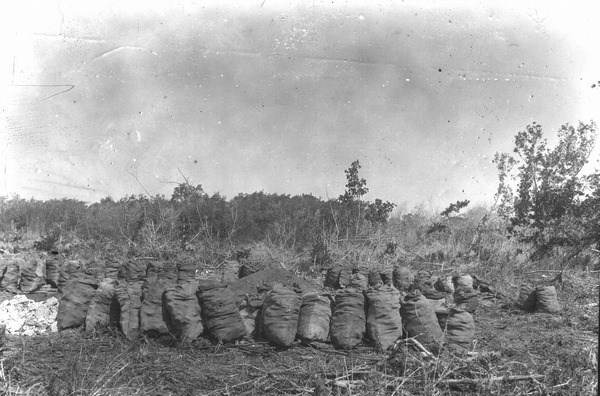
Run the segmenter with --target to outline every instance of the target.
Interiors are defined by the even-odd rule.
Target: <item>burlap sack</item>
[[[369,272],[368,279],[368,283],[369,287],[378,287],[382,285],[383,285],[383,283],[381,275],[378,269],[371,269]]]
[[[464,310],[472,314],[475,313],[479,305],[479,297],[477,291],[467,287],[462,286],[455,289],[453,296],[454,302],[457,308]]]
[[[174,333],[184,342],[191,342],[198,338],[204,331],[204,327],[202,323],[201,310],[197,296],[198,282],[194,281],[182,282],[168,288],[165,292],[165,305],[170,317]]]
[[[144,334],[156,335],[169,334],[172,327],[170,318],[164,300],[164,294],[166,290],[172,283],[157,277],[158,278],[147,280],[142,287],[142,303],[140,309],[140,329]]]
[[[333,298],[328,294],[311,293],[304,296],[299,315],[297,337],[304,342],[325,342],[329,339],[330,325],[332,314],[332,308]]]
[[[239,277],[240,279],[247,276],[251,275],[265,268],[263,264],[261,263],[257,263],[246,260],[242,260],[241,265],[239,271]]]
[[[120,319],[120,307],[117,299],[116,290],[117,282],[115,279],[105,278],[100,283],[89,305],[89,307],[85,321],[85,331],[93,331],[113,325],[119,325]]]
[[[228,288],[217,288],[201,292],[199,297],[203,319],[209,337],[216,342],[230,342],[238,340],[242,338],[246,335],[245,327],[239,312],[235,296]]]
[[[142,281],[132,282],[127,282],[121,279],[116,288],[116,294],[120,309],[120,323],[121,329],[125,337],[130,340],[138,337],[140,325],[140,311],[142,304]]]
[[[122,279],[127,282],[136,282],[143,281],[146,276],[147,267],[148,263],[147,260],[137,259],[130,259],[121,265],[119,275],[119,279]]]
[[[20,269],[22,265],[25,265],[25,262],[22,258],[10,257],[4,260],[4,267],[2,279],[0,283],[0,288],[5,291],[13,293],[17,293],[20,281]]]
[[[516,307],[522,310],[533,312],[536,308],[537,297],[536,296],[536,288],[529,284],[524,283],[520,285],[519,294],[515,303]]]
[[[228,260],[221,266],[220,271],[220,280],[222,284],[228,284],[237,282],[239,278],[240,265],[238,261],[234,260]]]
[[[340,266],[335,266],[333,267],[328,269],[324,281],[324,287],[332,288],[333,289],[337,289],[338,287],[338,281],[341,268]]]
[[[473,289],[474,284],[473,283],[473,279],[470,275],[466,274],[462,275],[458,275],[453,277],[452,279],[454,286],[455,289],[462,287]]]
[[[266,296],[263,304],[262,317],[262,328],[266,339],[273,344],[280,347],[289,347],[295,339],[297,332],[299,315],[302,302],[302,295],[291,288],[277,285]]]
[[[417,293],[407,295],[404,302],[401,306],[400,310],[402,321],[408,337],[414,337],[422,344],[426,346],[437,346],[441,344],[443,340],[443,334],[438,322],[435,312],[426,298]]]
[[[410,286],[414,282],[414,277],[413,273],[409,269],[405,267],[398,266],[393,269],[393,284],[399,291],[403,292],[407,292]]]
[[[554,286],[538,286],[536,289],[536,310],[539,312],[552,314],[560,312],[561,308],[559,304],[556,290]]]
[[[366,324],[364,298],[363,293],[350,290],[340,292],[336,296],[332,314],[331,325],[331,341],[335,348],[342,349],[352,349],[361,343],[366,331]]]
[[[21,266],[21,273],[20,288],[23,293],[27,294],[32,293],[38,290],[46,284],[45,279],[43,275],[39,269],[44,263],[41,259],[31,256],[24,260]]]
[[[342,289],[348,287],[349,287],[352,277],[352,269],[348,267],[342,267],[340,270],[337,282],[337,287],[338,289]]]
[[[57,286],[60,293],[64,288],[71,276],[71,275],[82,271],[82,263],[78,260],[65,260],[62,264],[59,271],[59,278]]]
[[[446,345],[449,350],[462,353],[470,351],[475,335],[475,325],[473,317],[466,311],[452,308],[447,318],[447,322],[445,338]]]
[[[384,285],[387,285],[394,286],[394,279],[393,270],[394,269],[391,268],[387,269],[383,269],[380,273],[381,279]]]
[[[385,350],[392,346],[402,335],[402,320],[400,314],[400,292],[395,288],[391,286],[383,286],[378,288],[370,288],[365,292],[367,313],[366,316],[366,334],[380,349]]]
[[[186,282],[189,281],[194,280],[196,274],[197,266],[194,262],[190,260],[183,261],[177,262],[177,279],[182,282]]]
[[[58,253],[50,252],[46,259],[46,283],[50,285],[55,288],[58,288],[58,283],[60,275],[61,261],[62,261]]]
[[[90,304],[98,287],[98,281],[91,276],[80,272],[72,274],[64,286],[63,291],[60,296],[57,318],[57,325],[59,330],[78,327],[84,325]]]
[[[355,272],[351,277],[350,282],[349,282],[347,287],[362,291],[366,290],[368,287],[368,278],[364,274],[359,272]]]

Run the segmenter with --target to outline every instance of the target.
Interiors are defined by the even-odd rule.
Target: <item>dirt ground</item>
[[[474,352],[465,356],[455,356],[443,351],[435,351],[434,357],[425,357],[413,345],[400,342],[394,351],[378,352],[366,344],[350,352],[339,351],[325,344],[306,346],[295,344],[287,350],[279,350],[269,345],[248,340],[234,345],[213,345],[202,338],[191,345],[183,345],[171,337],[126,341],[117,333],[85,334],[79,331],[69,331],[29,337],[5,335],[1,351],[0,394],[63,395],[280,395],[288,394],[317,395],[425,395],[445,394],[516,395],[534,394],[597,395],[598,373],[598,279],[583,274],[574,278],[558,291],[563,310],[559,315],[527,313],[514,309],[509,298],[483,298],[475,316],[477,331]],[[507,287],[499,291],[508,296],[513,296],[517,289]]]

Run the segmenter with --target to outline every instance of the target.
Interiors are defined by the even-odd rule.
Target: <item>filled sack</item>
[[[183,261],[177,262],[176,266],[177,268],[177,280],[181,282],[186,282],[194,280],[196,275],[197,265],[193,261],[189,260],[185,260]]]
[[[392,267],[387,269],[383,269],[380,273],[381,279],[384,285],[387,285],[394,286],[394,280],[393,271]]]
[[[46,259],[45,266],[46,264],[46,274],[45,279],[47,284],[51,285],[54,288],[58,288],[58,283],[60,275],[61,259],[58,252],[50,252]]]
[[[238,275],[240,279],[246,277],[255,273],[263,269],[264,269],[264,265],[261,263],[252,262],[247,260],[242,260]]]
[[[65,260],[60,268],[59,273],[59,277],[57,286],[60,293],[62,292],[65,286],[70,278],[72,274],[78,273],[82,268],[82,263],[78,260]]]
[[[524,283],[520,285],[519,294],[515,303],[516,307],[522,310],[532,312],[536,309],[537,298],[536,293],[536,288],[529,284]]]
[[[147,264],[148,264],[146,260],[138,259],[130,259],[123,264],[120,268],[118,277],[128,282],[137,282],[142,281],[146,278]]]
[[[143,282],[139,281],[135,282],[127,282],[122,280],[118,282],[116,289],[116,294],[120,309],[120,324],[121,330],[126,338],[130,340],[137,338],[139,334],[140,322],[140,311],[142,304],[142,290]]]
[[[399,291],[404,292],[408,292],[410,286],[414,280],[414,276],[410,269],[400,266],[398,266],[393,269],[393,284]]]
[[[446,346],[450,351],[462,353],[470,351],[475,337],[475,324],[472,315],[466,311],[452,308],[448,314],[445,335]]]
[[[349,287],[352,277],[352,269],[347,267],[342,267],[340,270],[337,282],[337,289],[341,289]]]
[[[116,279],[108,278],[104,278],[100,283],[89,305],[88,311],[85,320],[85,331],[93,331],[113,325],[119,325],[120,319],[120,307],[117,299],[116,290],[117,283]]]
[[[539,312],[552,314],[560,312],[561,308],[559,304],[556,289],[554,286],[538,286],[536,289],[536,310]]]
[[[328,269],[324,280],[324,287],[332,288],[333,289],[337,289],[338,287],[338,281],[341,268],[340,266],[335,266]]]
[[[199,296],[202,314],[208,335],[212,339],[217,342],[230,342],[238,340],[242,338],[246,335],[245,327],[238,309],[236,302],[236,297],[231,290],[224,288],[216,288],[207,291],[203,291]]]
[[[377,288],[370,288],[365,292],[366,302],[366,334],[380,349],[386,350],[396,342],[402,335],[402,322],[400,312],[400,292],[395,288],[391,286],[384,286]]]
[[[0,288],[5,291],[13,293],[17,293],[20,281],[20,269],[22,265],[25,265],[25,261],[21,258],[10,257],[3,260],[4,264],[3,273],[2,279],[0,283]]]
[[[262,316],[262,328],[265,338],[274,345],[281,347],[289,347],[295,339],[298,327],[298,321],[302,300],[302,295],[291,288],[281,286],[275,286],[273,290],[266,295],[263,305]]]
[[[159,335],[170,333],[171,325],[170,317],[164,302],[164,294],[166,290],[172,283],[157,277],[153,277],[144,282],[142,289],[142,303],[140,309],[140,329],[144,334]]]
[[[366,324],[364,298],[364,294],[350,289],[341,292],[336,295],[331,320],[331,340],[334,347],[340,349],[352,349],[361,343],[366,331]]]
[[[368,287],[368,278],[363,273],[356,271],[357,272],[353,273],[351,277],[347,287],[362,291],[366,290]]]
[[[325,342],[329,339],[330,325],[332,314],[332,297],[328,294],[311,293],[304,296],[300,310],[298,322],[297,338],[304,342]]]
[[[239,277],[240,265],[238,261],[234,260],[227,260],[222,266],[220,270],[220,283],[225,284],[234,283],[238,281]]]
[[[170,287],[165,290],[165,305],[172,324],[173,332],[184,342],[191,342],[197,339],[203,333],[204,329],[202,321],[201,310],[197,295],[198,287],[198,282],[192,281],[188,282],[182,282]]]
[[[401,305],[400,312],[405,330],[408,337],[415,337],[419,342],[425,346],[436,346],[441,344],[443,340],[443,333],[440,327],[435,313],[432,307],[425,297],[417,293],[410,293]]]
[[[479,304],[479,299],[478,292],[472,289],[465,286],[461,286],[456,288],[453,296],[454,302],[457,308],[465,310],[471,314],[475,313],[478,308]]]
[[[44,262],[42,260],[35,257],[29,257],[22,262],[21,269],[21,273],[20,288],[23,293],[27,294],[32,293],[38,290],[46,284],[42,269],[40,267],[44,265]]]
[[[57,324],[58,330],[62,330],[70,328],[76,328],[84,325],[87,315],[90,303],[92,300],[98,287],[98,281],[92,276],[80,272],[71,275],[68,282],[66,283],[60,296],[57,317]]]
[[[378,287],[382,285],[383,285],[381,274],[378,269],[371,269],[369,272],[368,279],[368,283],[369,287]]]
[[[464,287],[472,289],[474,288],[474,282],[473,277],[467,274],[463,274],[465,275],[457,275],[452,278],[455,290],[457,288]]]

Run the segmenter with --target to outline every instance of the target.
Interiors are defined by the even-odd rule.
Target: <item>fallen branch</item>
[[[396,349],[398,345],[402,342],[408,343],[412,343],[413,344],[424,353],[426,357],[433,358],[431,359],[437,360],[437,358],[418,341],[414,338],[407,338],[405,339],[401,339],[397,341],[393,348],[394,349]]]
[[[439,382],[450,385],[465,384],[469,385],[473,385],[490,382],[505,381],[513,381],[532,380],[536,380],[545,378],[545,375],[534,374],[532,375],[519,375],[499,377],[493,377],[477,379],[467,379],[469,378],[461,379],[446,379]]]

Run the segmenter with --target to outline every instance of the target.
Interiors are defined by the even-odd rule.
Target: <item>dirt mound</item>
[[[43,301],[36,302],[23,295],[16,295],[12,299],[3,301],[0,305],[0,324],[6,325],[6,330],[7,334],[27,335],[28,336],[45,333],[50,331],[57,332],[56,320],[59,302],[55,297],[51,297]]]
[[[287,270],[275,268],[268,268],[245,277],[230,285],[228,287],[234,294],[240,298],[247,294],[256,294],[259,290],[263,291],[272,289],[277,284],[291,287],[295,284],[299,286],[303,293],[314,291],[319,291],[323,288],[321,286],[308,280],[299,277]]]

